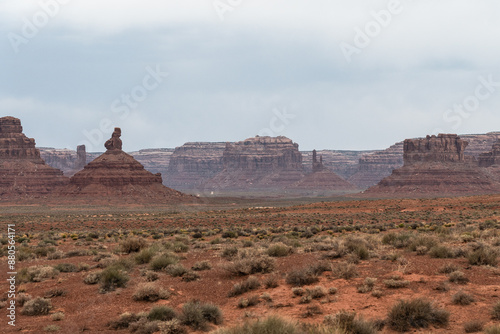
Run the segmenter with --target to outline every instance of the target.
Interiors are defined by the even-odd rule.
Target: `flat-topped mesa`
[[[493,144],[492,149],[490,152],[480,154],[479,159],[479,166],[482,167],[489,167],[495,165],[500,165],[500,140],[497,141],[497,142]]]
[[[298,144],[286,137],[282,136],[275,137],[263,136],[257,136],[232,144],[227,142],[226,148],[223,154],[223,165],[226,170],[248,170],[265,171],[292,170],[303,171],[302,162],[302,156],[298,149]]]
[[[41,159],[39,150],[35,146],[35,139],[26,137],[22,132],[23,130],[20,119],[8,116],[0,118],[0,159],[6,160],[11,159],[28,159],[33,162],[38,164],[42,164],[45,162]]]
[[[403,157],[405,165],[411,165],[417,163],[442,162],[465,162],[465,157],[464,152],[469,142],[462,140],[457,134],[440,134],[437,136],[427,136],[426,138],[414,139],[406,139],[404,142],[404,155]]]

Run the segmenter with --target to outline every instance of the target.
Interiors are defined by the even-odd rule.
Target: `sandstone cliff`
[[[205,182],[209,180],[218,173],[223,170],[223,154],[226,147],[226,143],[194,142],[188,142],[181,146],[176,148],[171,157],[168,169],[164,175],[164,184],[175,189],[182,190],[195,189]]]
[[[391,175],[385,178],[375,186],[368,189],[365,193],[372,196],[388,195],[405,196],[414,196],[437,195],[441,196],[458,194],[462,195],[492,193],[500,190],[500,186],[487,170],[478,167],[476,162],[466,157],[464,153],[468,143],[456,135],[446,134],[441,134],[437,136],[429,136],[419,139],[409,139],[404,141],[404,166],[393,171]]]
[[[45,164],[44,160],[41,158],[39,150],[35,146],[35,140],[27,137],[23,134],[20,120],[13,117],[2,117],[0,120],[0,197],[3,198],[15,196],[28,197],[37,197],[46,195],[55,188],[68,183],[68,179],[64,177],[62,171],[56,169]]]
[[[202,186],[213,191],[222,190],[233,190],[238,191],[251,189],[255,190],[272,191],[277,191],[282,190],[303,178],[304,174],[302,163],[302,156],[298,149],[298,144],[292,142],[292,140],[282,136],[276,137],[258,136],[234,143],[227,143],[222,158],[223,170]]]

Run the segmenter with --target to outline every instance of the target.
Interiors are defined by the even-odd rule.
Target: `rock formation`
[[[352,184],[363,190],[377,184],[381,180],[391,174],[393,170],[403,166],[403,142],[399,142],[385,150],[365,154],[359,158],[359,164],[355,173],[347,179]]]
[[[357,189],[351,184],[343,179],[335,173],[326,168],[323,164],[322,156],[321,155],[318,161],[316,150],[313,150],[312,173],[307,174],[299,181],[288,187],[291,190],[301,191],[301,193],[309,195],[323,195],[342,194],[348,192],[353,192]]]
[[[334,172],[338,175],[347,180],[350,177],[357,172],[360,158],[365,155],[376,151],[358,151],[336,150],[320,150],[316,152],[322,157],[323,162],[323,166]],[[301,151],[303,159],[303,168],[308,173],[312,172],[313,151]]]
[[[164,184],[178,190],[190,190],[199,188],[201,184],[209,180],[224,169],[222,161],[223,155],[227,143],[189,142],[181,146],[176,148],[172,155],[164,181]]]
[[[292,142],[292,140],[282,136],[276,137],[258,136],[234,143],[227,143],[222,157],[223,170],[210,180],[204,184],[204,188],[215,190],[247,190],[249,189],[270,191],[281,190],[300,180],[305,175],[302,166],[302,156],[298,149],[298,144]]]
[[[491,177],[490,173],[479,167],[470,159],[466,159],[464,152],[468,143],[456,135],[446,134],[441,134],[437,136],[429,136],[425,138],[404,140],[404,166],[393,171],[391,175],[385,178],[375,186],[368,189],[365,193],[371,195],[379,195],[388,194],[400,196],[450,195],[459,194],[476,194],[491,193],[500,190],[499,184]]]
[[[70,184],[60,192],[63,195],[69,195],[99,200],[105,197],[111,200],[122,202],[128,199],[135,201],[145,201],[149,203],[155,203],[160,202],[165,203],[185,201],[192,201],[193,197],[163,186],[161,174],[154,174],[144,169],[144,167],[130,155],[122,151],[122,143],[120,138],[121,132],[120,128],[115,128],[112,137],[105,144],[107,151],[85,166],[84,169],[74,175],[70,180]]]
[[[37,197],[46,195],[55,188],[68,183],[68,179],[64,177],[62,171],[56,169],[45,164],[44,160],[41,158],[39,150],[35,146],[35,140],[24,135],[20,120],[13,117],[2,117],[0,120],[0,198],[15,196],[30,197]]]
[[[489,167],[495,165],[500,165],[500,140],[498,140],[494,145],[493,143],[492,150],[489,152],[480,154],[479,158],[479,162],[478,162],[480,167]]]

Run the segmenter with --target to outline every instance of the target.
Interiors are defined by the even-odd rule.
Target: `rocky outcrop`
[[[327,195],[342,194],[355,191],[357,188],[324,166],[322,156],[318,159],[316,150],[313,149],[312,172],[306,175],[299,181],[288,187],[288,189],[298,191],[305,195]]]
[[[358,151],[336,150],[318,150],[317,154],[321,156],[323,160],[323,165],[327,168],[343,178],[347,179],[357,172],[360,158],[365,155],[376,151]],[[303,168],[308,173],[312,172],[313,151],[301,151],[303,159]]]
[[[63,149],[59,149],[44,147],[39,148],[41,156],[45,161],[49,165],[62,171],[63,171],[64,175],[70,177],[79,171],[83,169],[87,162],[89,162],[95,158],[92,154],[87,154],[85,145],[77,146],[77,150]]]
[[[490,167],[494,165],[500,165],[500,140],[499,140],[494,144],[492,146],[492,150],[489,152],[484,153],[480,154],[478,163],[480,167]]]
[[[0,198],[16,196],[27,197],[36,197],[45,196],[57,187],[67,184],[68,180],[61,171],[47,165],[41,157],[39,151],[35,146],[35,139],[24,136],[20,120],[13,117],[2,117],[0,120]]]
[[[204,188],[215,190],[249,190],[247,189],[273,191],[283,189],[301,180],[304,176],[304,172],[302,166],[302,156],[298,149],[298,144],[292,142],[292,140],[282,136],[276,137],[258,136],[234,143],[227,143],[222,158],[223,170],[210,180],[203,185]]]
[[[164,180],[164,184],[175,189],[182,190],[196,189],[223,170],[223,155],[226,147],[226,143],[194,142],[188,142],[181,146],[176,148],[171,157],[169,165]]]
[[[387,149],[363,155],[359,160],[359,164],[356,171],[352,176],[348,178],[348,181],[353,184],[359,189],[366,189],[376,184],[381,180],[391,174],[393,170],[403,166],[403,142],[399,142]]]
[[[461,139],[466,141],[469,143],[465,151],[465,156],[468,156],[477,159],[479,158],[479,155],[490,150],[492,146],[496,141],[500,139],[500,132],[491,132],[486,134],[478,134],[460,135]]]
[[[368,189],[365,193],[372,196],[385,195],[408,196],[441,196],[458,194],[462,195],[492,193],[500,190],[500,186],[487,170],[478,167],[474,160],[465,157],[464,152],[468,143],[456,135],[447,135],[441,134],[437,136],[427,136],[426,138],[405,140],[404,145],[404,166],[393,171],[391,175],[385,178],[375,186]]]
[[[161,174],[154,174],[144,169],[144,167],[130,155],[122,151],[122,143],[120,138],[121,132],[120,128],[115,128],[112,138],[106,142],[105,146],[107,151],[85,166],[84,169],[74,175],[70,180],[70,184],[61,190],[60,194],[86,198],[98,201],[105,197],[111,201],[123,202],[130,200],[135,202],[162,203],[166,203],[187,201],[191,201],[195,198],[163,186]]]
[[[157,149],[144,149],[137,151],[133,152],[129,152],[137,161],[143,165],[145,169],[153,173],[160,173],[163,175],[164,183],[165,185],[165,179],[171,157],[175,150],[171,148],[159,148]]]
[[[457,134],[440,134],[437,136],[428,136],[423,139],[406,139],[404,142],[404,153],[403,157],[404,161],[404,165],[408,165],[425,162],[465,162],[465,150],[469,142],[462,140]]]

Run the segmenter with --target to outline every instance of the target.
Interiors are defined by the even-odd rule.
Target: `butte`
[[[59,194],[77,199],[82,198],[90,202],[106,200],[109,202],[128,203],[166,204],[196,201],[196,197],[185,194],[162,185],[161,173],[153,174],[145,169],[143,165],[122,150],[121,129],[116,127],[111,137],[104,145],[107,151],[85,166],[70,179],[69,184]]]
[[[24,135],[20,120],[11,116],[0,118],[0,199],[13,198],[33,198],[44,197],[57,187],[62,186],[68,183],[68,178],[63,176],[63,172],[47,165],[44,160],[40,157],[40,152],[35,146],[35,140]]]

